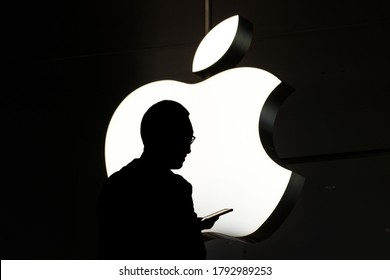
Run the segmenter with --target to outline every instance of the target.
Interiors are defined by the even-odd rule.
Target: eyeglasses
[[[195,141],[196,137],[194,136],[192,136],[191,139],[190,144],[191,144]]]

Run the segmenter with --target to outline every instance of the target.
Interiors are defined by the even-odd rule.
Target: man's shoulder
[[[178,174],[172,172],[172,180],[174,180],[176,186],[177,185],[180,191],[185,191],[190,194],[192,194],[192,186],[185,178]]]
[[[175,185],[183,190],[184,188],[192,194],[192,185],[182,176],[173,172],[169,169],[165,170],[157,169],[155,167],[151,166],[144,162],[140,159],[134,159],[128,164],[113,174],[106,180],[105,185],[114,185],[118,186],[120,185],[127,186],[131,183],[137,185],[147,185],[150,187],[154,185],[169,186]]]
[[[141,176],[141,169],[140,171],[137,162],[137,160],[135,159],[120,169],[109,176],[104,183],[104,186],[119,185],[123,183],[128,184],[129,179],[133,180],[137,178],[137,176]]]
[[[108,179],[112,178],[113,179],[123,176],[129,173],[135,172],[139,172],[142,167],[140,163],[139,165],[139,159],[134,159],[126,165],[121,168],[117,171],[111,174]]]
[[[178,182],[176,183],[182,184],[186,184],[191,185],[184,177],[180,175],[173,172],[171,172],[172,176],[172,178]]]

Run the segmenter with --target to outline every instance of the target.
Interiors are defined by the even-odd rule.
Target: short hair
[[[184,133],[191,133],[189,130],[193,128],[189,124],[189,113],[187,109],[179,103],[171,100],[163,100],[153,105],[147,110],[142,119],[140,131],[142,140],[145,146],[154,145],[160,142],[169,141]]]

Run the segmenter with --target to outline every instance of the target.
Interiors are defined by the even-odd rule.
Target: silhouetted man
[[[191,151],[191,145],[194,139],[192,126],[189,117],[189,112],[179,103],[172,101],[161,101],[150,108],[145,114],[141,123],[141,135],[144,146],[144,151],[139,159],[135,159],[126,166],[108,178],[104,185],[99,198],[98,207],[99,235],[99,259],[204,259],[206,255],[204,244],[201,233],[202,229],[210,228],[217,219],[202,223],[194,211],[192,197],[192,186],[182,177],[173,173],[170,169],[177,169],[181,168],[186,157]]]

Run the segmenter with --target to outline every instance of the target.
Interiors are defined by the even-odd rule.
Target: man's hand
[[[219,218],[219,216],[215,216],[215,217],[210,218],[200,222],[201,224],[201,230],[208,229],[212,228],[215,223]],[[200,220],[203,218],[199,218]]]

